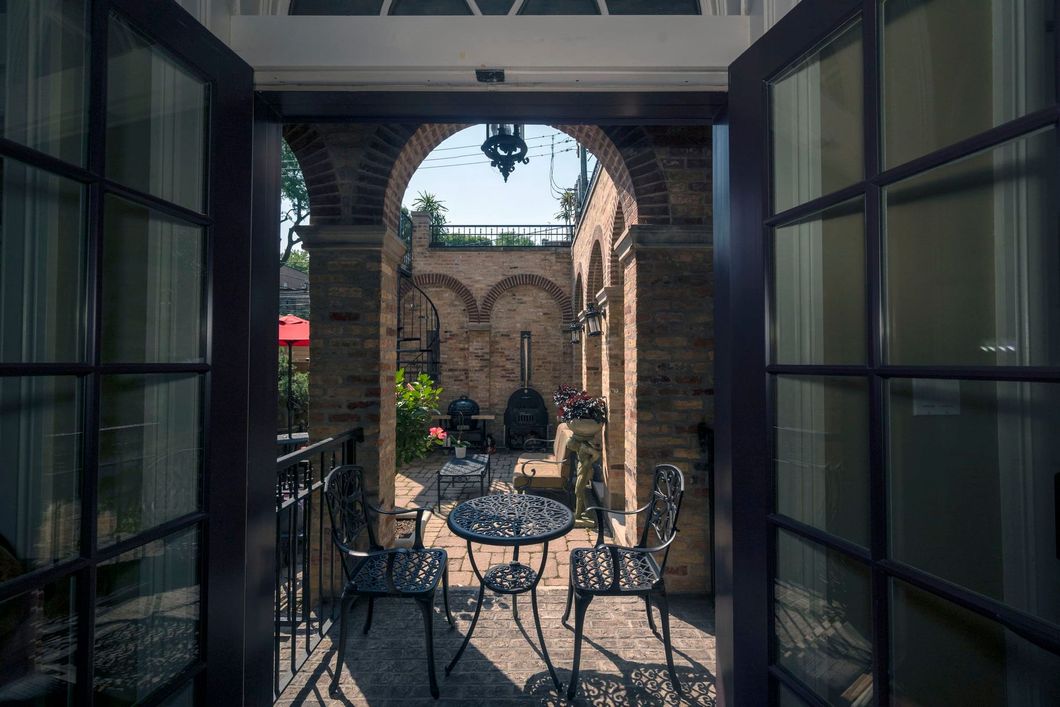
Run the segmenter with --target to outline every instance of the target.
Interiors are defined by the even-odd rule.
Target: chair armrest
[[[532,446],[535,447],[541,446],[543,451],[547,451],[555,441],[554,439],[544,439],[532,438],[524,441],[523,450],[526,451],[536,451],[529,448]]]
[[[536,477],[537,469],[530,467],[529,473],[525,468],[526,466],[535,463],[532,461],[527,461],[514,470],[517,476],[513,480],[513,486],[518,490],[524,490],[532,485],[533,479]],[[525,480],[521,486],[517,486],[518,477],[523,477]]]

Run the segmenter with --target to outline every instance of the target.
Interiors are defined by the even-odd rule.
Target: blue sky
[[[530,164],[518,164],[506,184],[496,168],[491,167],[479,147],[485,139],[485,126],[477,125],[459,132],[442,143],[427,157],[414,174],[404,195],[403,204],[411,208],[418,192],[425,191],[432,193],[448,206],[447,221],[452,224],[542,224],[558,222],[554,217],[559,209],[550,178],[553,144],[555,152],[552,180],[559,188],[574,188],[580,167],[574,139],[563,133],[543,125],[527,125],[524,133],[529,149]],[[590,155],[588,168],[591,175],[595,159]]]

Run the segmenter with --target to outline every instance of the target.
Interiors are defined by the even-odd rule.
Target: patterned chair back
[[[665,546],[663,559],[659,566],[664,569],[673,540],[678,531],[677,522],[685,486],[682,472],[676,466],[668,464],[657,465],[654,471],[651,505],[648,510],[645,524],[637,547],[644,548],[661,548]]]
[[[363,531],[368,530],[370,549],[375,550],[381,549],[376,542],[374,531],[369,521],[362,467],[354,465],[343,465],[337,467],[330,472],[325,480],[324,494],[331,522],[332,537],[336,545],[342,552],[343,566],[348,576],[352,570],[354,563],[349,551],[355,550],[356,540]]]

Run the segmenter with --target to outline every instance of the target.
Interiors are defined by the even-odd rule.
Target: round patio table
[[[555,500],[533,495],[506,493],[479,497],[463,502],[450,512],[447,523],[453,533],[467,541],[468,557],[480,584],[475,612],[461,646],[445,670],[447,675],[452,671],[469,643],[478,619],[486,589],[512,596],[513,616],[518,620],[517,594],[530,592],[534,620],[543,658],[558,692],[562,689],[546,648],[538,610],[536,588],[548,558],[548,542],[567,534],[573,528],[574,520],[571,510]],[[510,562],[494,565],[482,572],[474,558],[472,544],[513,547],[513,558]],[[528,565],[519,562],[520,546],[542,544],[542,560],[536,571]]]

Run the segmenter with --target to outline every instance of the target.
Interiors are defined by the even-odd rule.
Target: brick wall
[[[520,332],[532,332],[532,385],[547,399],[559,384],[573,380],[573,352],[564,329],[572,313],[570,300],[571,258],[568,248],[508,248],[450,249],[429,247],[429,221],[426,214],[413,213],[413,280],[436,304],[442,329],[440,375],[443,388],[442,408],[464,393],[475,399],[484,413],[502,416],[509,396],[520,385],[519,350]],[[500,441],[501,420],[492,427]]]

